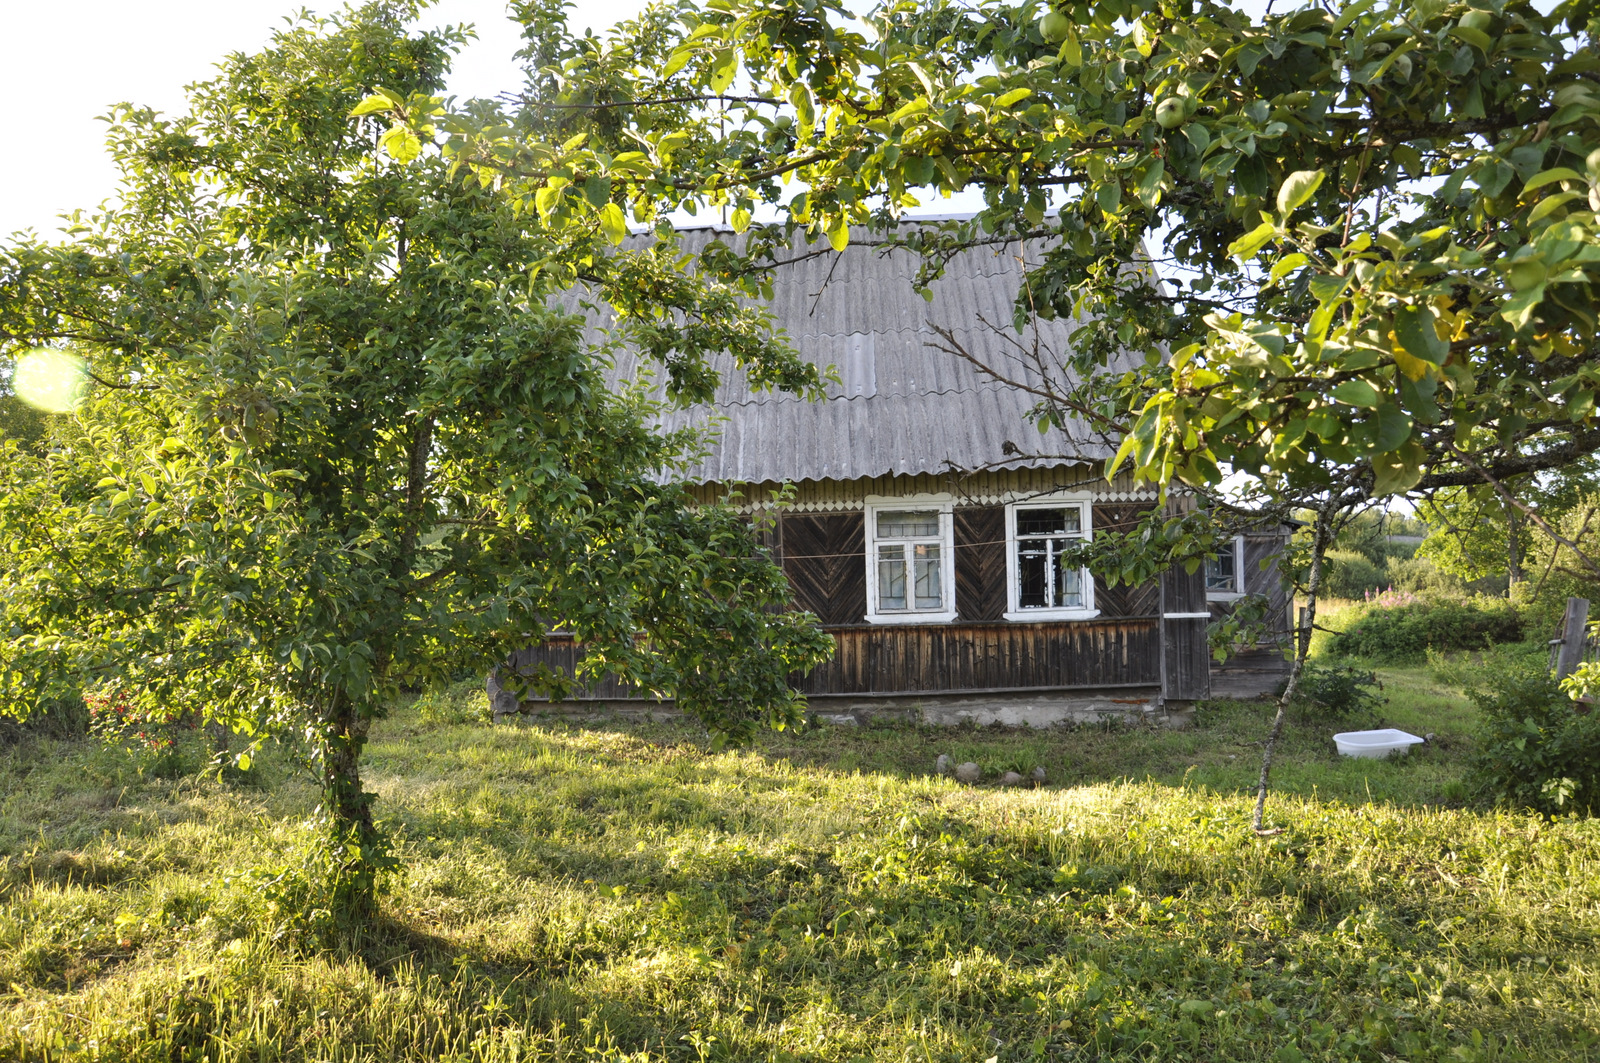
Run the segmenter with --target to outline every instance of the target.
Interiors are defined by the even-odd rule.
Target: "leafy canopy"
[[[788,587],[741,517],[725,505],[698,506],[663,477],[694,455],[698,440],[651,430],[661,397],[606,386],[607,350],[586,338],[568,289],[609,301],[624,318],[617,331],[662,360],[671,392],[698,395],[714,380],[706,358],[729,349],[755,378],[804,392],[817,378],[715,277],[682,269],[667,246],[614,250],[611,232],[552,215],[527,214],[490,185],[457,179],[428,142],[364,115],[359,102],[378,84],[399,100],[434,100],[460,31],[408,32],[413,6],[381,2],[324,21],[304,18],[278,33],[266,52],[228,57],[218,78],[191,89],[189,114],[170,119],[127,105],[114,112],[109,140],[122,174],[121,194],[103,213],[81,216],[63,244],[25,240],[0,250],[0,353],[64,347],[86,360],[93,385],[77,413],[52,420],[50,446],[34,453],[6,442],[0,473],[0,706],[13,714],[57,690],[104,683],[165,712],[192,708],[249,734],[303,732],[338,822],[358,827],[351,866],[370,867],[374,840],[357,764],[368,723],[399,684],[431,683],[485,668],[559,621],[590,648],[588,664],[679,702],[724,737],[795,718],[799,704],[787,677],[818,662],[829,644],[808,615],[780,611]],[[570,685],[547,673],[534,686],[561,695]],[[420,123],[440,111],[431,101],[408,115]]]
[[[739,229],[765,206],[781,223],[844,245],[852,224],[883,226],[933,195],[980,189],[985,205],[974,219],[899,238],[924,252],[928,274],[956,247],[1045,240],[1016,317],[1071,315],[1082,324],[1071,350],[1049,352],[1058,368],[1037,411],[1046,430],[1080,417],[1122,444],[1121,460],[1152,481],[1212,488],[1232,469],[1247,473],[1281,499],[1385,497],[1551,468],[1594,449],[1596,215],[1600,193],[1600,62],[1582,12],[1568,5],[1546,15],[1527,3],[1356,0],[1252,16],[1212,0],[1112,0],[1059,4],[891,0],[858,19],[843,4],[718,0],[656,12],[607,42],[562,36],[545,9],[525,4],[538,72],[512,120],[456,114],[445,127],[454,161],[509,188],[548,218],[629,204],[637,216],[724,203]],[[757,227],[736,272],[761,276],[787,241]],[[1132,373],[1110,368],[1125,348],[1145,356]]]

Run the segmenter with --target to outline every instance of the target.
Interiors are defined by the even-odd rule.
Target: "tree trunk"
[[[343,690],[336,691],[322,716],[318,755],[324,809],[330,829],[331,864],[330,907],[340,928],[359,933],[376,913],[377,879],[389,862],[383,837],[373,824],[371,806],[374,796],[363,789],[358,762],[366,741],[370,719]]]
[[[1273,753],[1285,722],[1287,710],[1297,693],[1310,645],[1322,575],[1324,556],[1332,537],[1331,533],[1332,509],[1320,510],[1313,526],[1312,553],[1307,588],[1307,604],[1301,612],[1300,630],[1296,632],[1294,658],[1288,680],[1278,706],[1274,722],[1264,745],[1256,803],[1252,820],[1252,830],[1263,834],[1263,820]]]
[[[1524,578],[1521,562],[1519,513],[1513,505],[1506,503],[1504,507],[1507,521],[1508,532],[1507,557],[1508,586],[1507,597],[1511,597],[1517,584],[1523,582]]]

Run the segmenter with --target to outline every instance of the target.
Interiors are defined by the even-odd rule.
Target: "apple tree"
[[[150,712],[195,711],[253,737],[296,735],[322,788],[335,868],[334,905],[356,927],[371,911],[386,852],[359,766],[369,727],[398,688],[486,668],[558,618],[590,648],[588,666],[676,699],[721,737],[795,719],[801,705],[787,677],[818,662],[830,646],[809,615],[783,611],[788,586],[743,519],[728,506],[697,506],[664,476],[693,455],[697,439],[650,428],[664,395],[699,397],[714,382],[707,356],[730,350],[756,381],[806,394],[818,379],[724,283],[658,250],[620,251],[620,210],[595,188],[581,216],[530,213],[492,184],[454,175],[426,133],[460,31],[414,32],[415,4],[384,2],[283,28],[261,54],[228,56],[216,79],[191,87],[188,113],[173,118],[125,105],[113,112],[109,140],[122,176],[117,196],[54,244],[26,237],[0,249],[0,354],[12,360],[43,350],[83,366],[87,394],[74,413],[51,417],[47,447],[0,447],[0,710],[14,715],[61,691],[114,688]],[[602,376],[609,353],[583,343],[581,324],[550,298],[578,284],[632,316],[618,330],[660,358],[663,392],[612,392]],[[370,96],[406,110],[407,126],[374,118]],[[559,676],[534,682],[563,694]]]

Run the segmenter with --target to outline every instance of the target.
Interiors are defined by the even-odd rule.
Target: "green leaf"
[[[826,234],[834,251],[841,252],[845,250],[849,242],[849,226],[845,215],[839,214],[829,219]]]
[[[1376,445],[1378,452],[1387,452],[1396,450],[1410,437],[1413,425],[1413,418],[1397,404],[1385,401],[1378,408]]]
[[[380,137],[380,146],[390,154],[399,164],[406,165],[413,161],[420,155],[422,148],[421,140],[408,126],[393,126]]]
[[[1158,158],[1149,165],[1139,179],[1137,190],[1139,200],[1148,209],[1153,209],[1159,204],[1161,193],[1161,183],[1164,176],[1164,162]]]
[[[1082,46],[1075,32],[1069,32],[1058,53],[1062,61],[1072,68],[1081,67],[1083,60]]]
[[[1310,261],[1305,253],[1296,252],[1279,259],[1273,266],[1269,275],[1271,281],[1275,283],[1304,266]]]
[[[384,95],[370,95],[365,98],[354,108],[346,116],[353,118],[375,113],[393,110],[397,105],[395,101]]]
[[[1343,10],[1330,29],[1330,35],[1335,37],[1339,35],[1359,17],[1373,7],[1377,0],[1359,0]]]
[[[1530,179],[1524,184],[1523,195],[1527,193],[1554,182],[1563,180],[1584,181],[1584,177],[1572,169],[1565,167],[1556,167],[1540,172]]]
[[[661,77],[668,78],[682,70],[694,54],[694,50],[686,44],[674,50],[661,70]]]
[[[1513,327],[1519,329],[1527,325],[1531,319],[1534,308],[1543,300],[1546,285],[1541,283],[1532,287],[1519,291],[1501,305],[1499,312]]]
[[[540,215],[547,218],[555,209],[559,203],[562,195],[562,188],[546,185],[536,190],[534,198],[536,208]]]
[[[719,50],[713,54],[711,75],[709,83],[711,90],[718,94],[725,92],[731,85],[737,70],[737,54],[732,47]]]
[[[1354,378],[1343,381],[1333,388],[1331,394],[1334,399],[1345,404],[1367,409],[1376,409],[1382,400],[1373,385],[1361,378]]]
[[[1432,310],[1423,306],[1401,307],[1395,314],[1395,334],[1405,352],[1414,358],[1435,366],[1442,366],[1448,359],[1450,351],[1448,342],[1438,335]],[[1412,379],[1418,379],[1420,374],[1407,372]]]
[[[1303,170],[1291,173],[1283,182],[1277,194],[1277,205],[1280,215],[1286,218],[1291,212],[1309,201],[1326,178],[1323,170]]]
[[[1015,88],[994,100],[994,107],[1007,108],[1033,95],[1033,89],[1025,88]]]
[[[731,226],[736,233],[743,233],[750,225],[752,218],[751,212],[741,207],[733,209],[730,219]]]
[[[1473,28],[1456,25],[1447,30],[1450,35],[1478,49],[1486,55],[1493,49],[1493,41],[1486,33]]]
[[[1228,248],[1228,254],[1246,260],[1252,257],[1280,232],[1275,222],[1264,221],[1253,230],[1231,243]]]
[[[1119,468],[1131,453],[1139,441],[1130,433],[1124,437],[1112,461],[1107,468],[1106,475],[1108,481],[1113,480]]]
[[[1374,479],[1374,497],[1404,493],[1420,480],[1423,473],[1424,452],[1416,440],[1410,439],[1396,450],[1380,454],[1372,460]]]
[[[1472,178],[1484,196],[1491,198],[1497,197],[1509,184],[1515,174],[1515,170],[1503,160],[1490,158],[1480,163]]]
[[[1122,189],[1119,181],[1109,179],[1099,185],[1096,191],[1096,201],[1101,210],[1107,214],[1115,214],[1120,206]]]
[[[1367,83],[1377,83],[1383,76],[1398,59],[1419,47],[1419,43],[1413,39],[1390,52],[1366,78]]]
[[[1558,209],[1576,199],[1583,197],[1587,193],[1571,192],[1563,192],[1543,198],[1529,213],[1528,219],[1529,225],[1548,216]]]
[[[627,225],[625,216],[619,204],[609,202],[599,211],[599,218],[602,230],[613,245],[620,244],[627,235]]]

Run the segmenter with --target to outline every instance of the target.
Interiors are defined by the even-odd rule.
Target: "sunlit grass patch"
[[[0,1017],[0,1056],[72,1059],[885,1059],[1461,1060],[1590,1058],[1600,1024],[1600,832],[1588,821],[1547,822],[1462,806],[1459,779],[1472,716],[1453,692],[1420,671],[1386,673],[1385,721],[1433,731],[1444,739],[1400,762],[1351,761],[1333,754],[1328,723],[1292,718],[1270,811],[1285,833],[1259,840],[1246,827],[1268,705],[1209,705],[1189,733],[1125,727],[1036,732],[885,727],[768,734],[751,750],[712,753],[685,724],[423,724],[403,711],[375,732],[369,775],[404,867],[384,898],[381,926],[357,950],[307,953],[289,921],[264,909],[275,869],[292,868],[316,794],[281,752],[261,758],[264,785],[241,790],[206,778],[150,779],[87,744],[42,742],[0,757],[0,985],[12,986]],[[967,787],[930,773],[939,752],[999,771],[1044,766],[1044,788]]]

